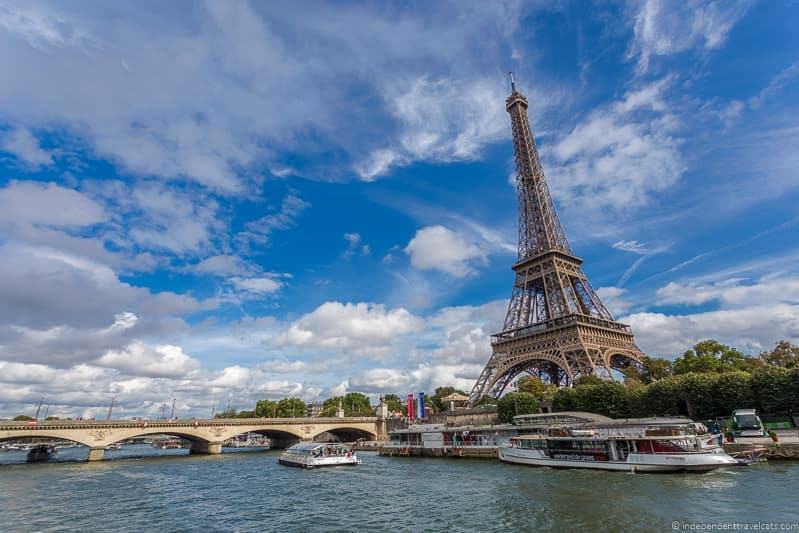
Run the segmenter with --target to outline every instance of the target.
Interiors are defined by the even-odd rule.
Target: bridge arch
[[[66,442],[72,442],[90,447],[92,444],[86,439],[82,439],[78,437],[66,437],[59,433],[43,431],[37,431],[35,434],[28,431],[20,431],[18,432],[8,432],[0,437],[0,442],[13,440],[30,439],[36,439],[38,440],[47,439]]]
[[[377,435],[373,432],[366,430],[362,428],[342,426],[337,428],[326,429],[317,433],[313,436],[313,440],[316,441],[326,434],[332,435],[342,442],[353,442],[359,439],[370,440],[370,441],[377,440]]]

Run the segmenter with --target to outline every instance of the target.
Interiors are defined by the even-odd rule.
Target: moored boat
[[[320,443],[306,442],[296,444],[286,449],[281,455],[279,459],[279,463],[285,465],[306,468],[310,468],[334,466],[353,466],[361,463],[355,452],[345,445],[332,443]]]
[[[643,419],[623,421],[605,424],[590,424],[574,428],[551,428],[545,433],[513,437],[508,445],[500,446],[498,450],[499,459],[505,462],[534,466],[546,466],[560,468],[581,468],[618,471],[643,472],[704,472],[724,467],[737,466],[742,463],[724,452],[704,425],[681,419]]]

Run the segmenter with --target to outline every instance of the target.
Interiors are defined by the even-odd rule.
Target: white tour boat
[[[513,437],[508,445],[498,446],[498,457],[502,461],[524,465],[640,472],[704,472],[723,467],[736,466],[742,463],[727,454],[703,425],[683,419],[642,419],[600,424],[588,424],[574,428],[550,428],[546,433]]]
[[[280,464],[305,468],[311,468],[333,466],[356,465],[361,463],[355,452],[345,445],[332,443],[303,442],[294,445],[285,450],[281,455],[279,459]]]

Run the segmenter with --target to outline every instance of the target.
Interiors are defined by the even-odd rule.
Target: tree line
[[[654,357],[645,357],[640,368],[630,367],[625,369],[623,382],[606,381],[594,376],[579,377],[571,388],[559,388],[549,385],[534,377],[523,377],[517,383],[517,392],[507,394],[497,403],[500,420],[509,421],[515,414],[537,413],[539,402],[550,401],[555,411],[587,411],[615,418],[650,416],[688,416],[695,419],[709,419],[721,416],[729,416],[733,410],[741,408],[754,408],[763,413],[788,415],[799,412],[799,346],[780,340],[772,350],[752,356],[714,340],[704,340],[673,361]]]

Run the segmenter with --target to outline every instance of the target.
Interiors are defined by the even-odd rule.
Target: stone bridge
[[[187,440],[190,444],[190,453],[211,454],[222,453],[222,442],[239,434],[250,432],[267,435],[278,448],[300,440],[312,440],[324,433],[329,433],[342,440],[348,441],[363,437],[369,440],[380,440],[386,438],[385,420],[374,417],[352,418],[284,418],[149,420],[72,421],[20,422],[0,421],[0,441],[15,439],[59,439],[76,442],[89,447],[88,461],[101,460],[106,445],[140,436],[161,434],[179,437]]]

